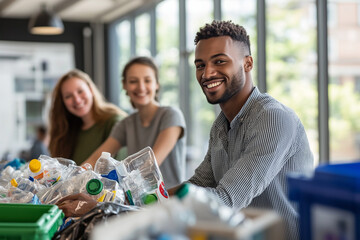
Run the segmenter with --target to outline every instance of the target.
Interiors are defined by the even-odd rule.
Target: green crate
[[[56,232],[63,222],[64,213],[55,205],[45,205],[23,204],[0,203],[0,240],[50,240]]]

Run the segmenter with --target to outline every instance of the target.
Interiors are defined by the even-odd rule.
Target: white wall
[[[30,148],[32,141],[29,137],[29,133],[36,124],[47,123],[47,111],[49,106],[44,106],[41,113],[34,117],[34,113],[26,109],[26,102],[46,102],[49,98],[51,94],[52,88],[46,87],[45,78],[55,85],[56,81],[64,74],[75,67],[74,54],[74,50],[72,45],[67,43],[40,43],[0,41],[0,117],[0,160],[6,151],[12,152],[11,158],[19,156],[20,150],[26,150]],[[43,62],[47,62],[45,72],[42,67]]]
[[[10,61],[0,60],[0,111],[1,115],[0,119],[0,157],[8,150],[12,150],[12,148],[16,146],[16,142],[17,142],[15,133],[16,131],[16,109],[15,105],[14,82],[13,70],[14,61]]]

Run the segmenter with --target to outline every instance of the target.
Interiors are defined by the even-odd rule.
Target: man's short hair
[[[203,27],[197,32],[194,41],[196,46],[200,40],[204,39],[208,39],[213,37],[228,36],[232,38],[234,40],[243,43],[245,47],[245,51],[249,52],[245,54],[247,55],[251,55],[250,44],[249,36],[248,36],[246,31],[244,27],[234,23],[230,20],[231,21],[222,21],[214,20],[211,24],[207,24]]]

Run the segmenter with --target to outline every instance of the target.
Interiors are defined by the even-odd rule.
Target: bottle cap
[[[100,193],[102,191],[103,187],[103,183],[98,179],[92,179],[88,181],[86,187],[87,192],[92,195],[96,195]]]
[[[158,198],[157,198],[156,194],[152,193],[154,194],[148,194],[143,197],[143,199],[142,199],[144,204],[147,205],[154,202],[157,202]]]
[[[180,199],[181,199],[187,195],[188,194],[190,185],[187,183],[186,183],[182,185],[181,186],[180,188],[176,190],[175,195]]]
[[[29,166],[30,170],[34,173],[36,173],[40,171],[41,167],[41,163],[38,159],[34,159],[30,161]]]
[[[17,181],[13,178],[14,179],[10,179],[12,180],[10,181],[12,186],[17,187],[18,185]]]
[[[109,159],[111,156],[112,155],[108,152],[102,152],[101,157],[102,158],[104,158]]]

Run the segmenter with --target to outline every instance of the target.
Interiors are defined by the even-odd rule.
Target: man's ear
[[[250,72],[252,70],[253,66],[253,60],[252,56],[247,56],[245,57],[244,58],[244,71],[246,72]]]

